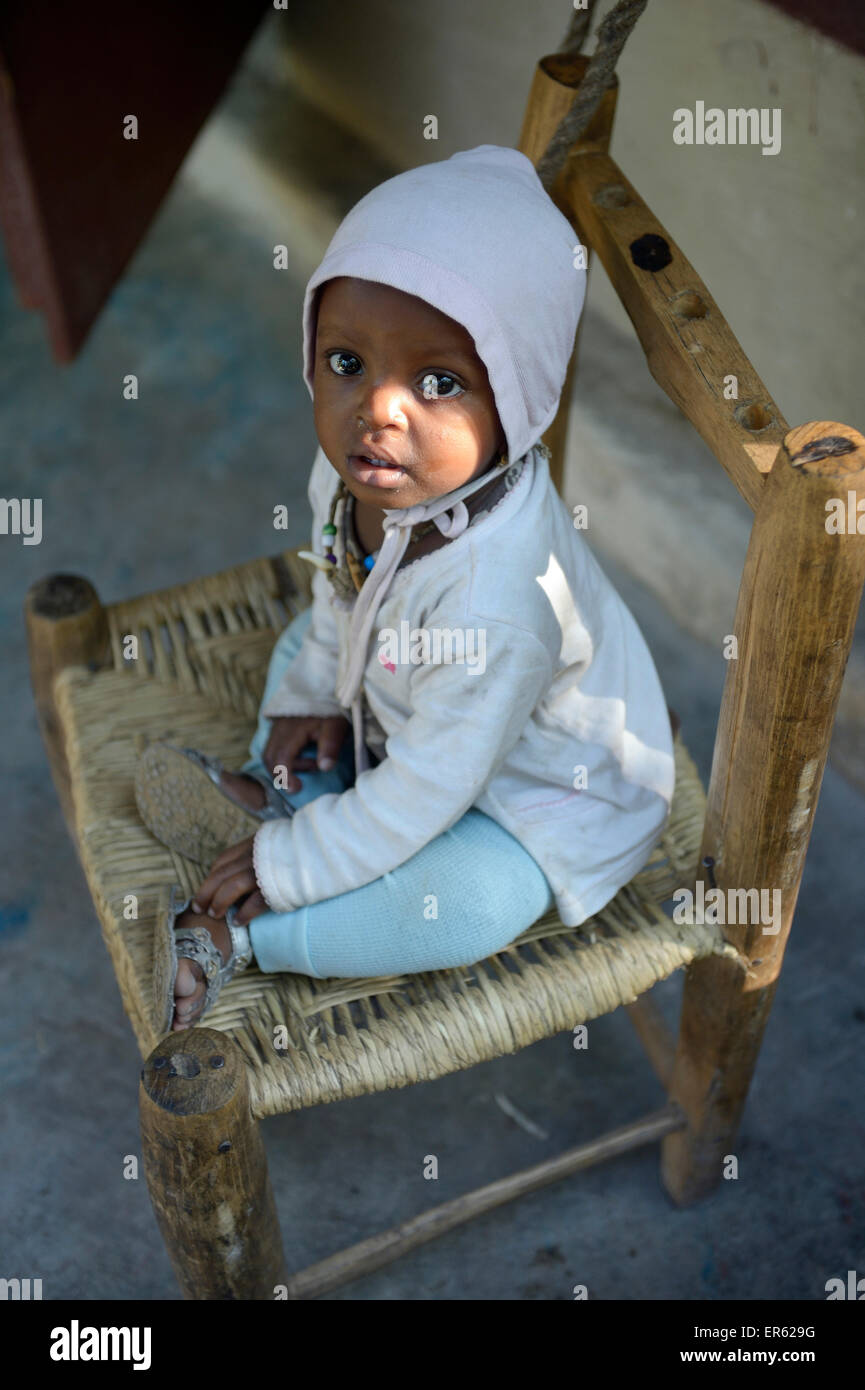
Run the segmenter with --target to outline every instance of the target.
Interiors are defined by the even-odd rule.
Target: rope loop
[[[605,92],[611,85],[617,61],[627,39],[649,0],[619,0],[599,25],[595,51],[589,63],[573,104],[557,128],[545,152],[535,168],[545,189],[549,192],[565,162],[569,150],[585,131],[596,111]],[[559,56],[572,56],[578,53],[590,24],[596,0],[588,0],[587,9],[575,11],[559,51]]]

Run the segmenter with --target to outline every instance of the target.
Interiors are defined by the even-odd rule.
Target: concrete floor
[[[21,608],[28,585],[53,570],[86,573],[106,600],[141,592],[273,551],[272,506],[286,501],[294,519],[286,545],[308,540],[306,484],[315,444],[309,399],[301,378],[300,314],[304,284],[338,216],[385,175],[341,132],[330,129],[290,96],[252,79],[246,68],[208,128],[76,364],[61,371],[50,362],[40,320],[17,309],[7,276],[0,278],[4,493],[43,498],[43,540],[38,547],[0,536],[0,620],[6,657],[0,668],[4,853],[0,867],[0,1051],[1,1277],[42,1278],[44,1299],[175,1300],[179,1296],[142,1180],[124,1180],[124,1157],[138,1154],[137,1085],[139,1061],[80,868],[65,831],[39,738],[28,683]],[[739,1178],[689,1210],[677,1211],[660,1186],[656,1147],[621,1157],[497,1211],[332,1295],[334,1300],[571,1299],[573,1284],[584,1283],[592,1300],[824,1300],[826,1279],[863,1266],[865,1034],[861,870],[865,799],[830,767],[826,774],[791,941],[739,1139]],[[438,1082],[268,1120],[263,1129],[290,1267],[302,1267],[403,1218],[597,1135],[662,1104],[663,1095],[623,1010],[589,1024],[588,1051],[574,1052],[569,1033]],[[703,778],[707,780],[725,663],[680,629],[631,576],[597,553],[642,627]],[[656,986],[654,997],[675,1028],[682,975]],[[272,246],[290,241],[296,270],[273,281]],[[132,370],[140,377],[140,400],[123,402],[120,378]],[[422,1156],[440,1158],[435,1192],[422,1176]],[[500,1105],[503,1096],[543,1134],[520,1126]]]

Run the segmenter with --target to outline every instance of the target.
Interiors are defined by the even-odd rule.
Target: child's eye
[[[344,351],[337,350],[326,354],[326,359],[331,366],[331,369],[335,371],[338,375],[344,374],[332,366],[332,358],[353,360],[355,362],[359,361],[354,354]]]
[[[455,396],[448,390],[443,390],[436,384],[442,381],[450,383],[458,388],[458,392],[462,393],[464,389],[454,376],[446,373],[428,373],[423,378],[422,385],[424,397],[428,399],[451,399]]]

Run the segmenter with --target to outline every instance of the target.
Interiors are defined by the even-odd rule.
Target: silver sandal
[[[241,804],[219,784],[224,767],[222,761],[192,748],[179,748],[163,740],[148,744],[139,757],[135,778],[135,798],[143,823],[164,844],[196,862],[208,865],[226,848],[254,834],[263,821],[293,817],[294,808],[283,798],[266,773],[247,773],[264,788],[265,804],[257,810]]]
[[[206,928],[176,928],[176,920],[192,903],[192,898],[180,899],[180,888],[173,886],[161,888],[158,902],[153,965],[154,1020],[162,1035],[172,1031],[176,1005],[174,994],[179,958],[194,959],[202,969],[206,988],[204,1006],[190,1026],[196,1026],[214,1006],[224,985],[251,963],[252,951],[248,928],[235,923],[235,906],[227,910],[225,917],[232,943],[232,953],[227,962],[223,962],[221,954]]]

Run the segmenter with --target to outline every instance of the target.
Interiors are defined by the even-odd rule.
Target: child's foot
[[[202,969],[197,961],[182,956],[178,961],[175,989],[175,1014],[171,1031],[180,1031],[193,1025],[201,1013],[204,1005],[206,990]],[[232,953],[232,942],[225,920],[198,914],[188,909],[177,917],[175,925],[189,928],[204,927],[209,933],[225,965]]]
[[[290,804],[266,776],[222,769],[221,761],[191,748],[179,748],[162,739],[149,744],[139,756],[134,783],[135,800],[142,822],[159,841],[193,861],[208,866],[227,848],[257,832],[263,820],[294,814]]]
[[[220,786],[227,794],[244,806],[254,810],[261,810],[265,803],[265,791],[260,782],[246,774],[223,771],[220,775]]]

